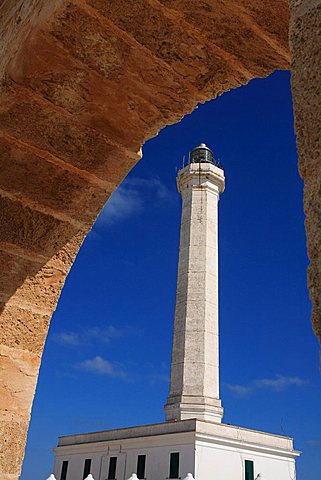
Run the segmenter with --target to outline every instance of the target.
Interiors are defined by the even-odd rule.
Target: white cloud
[[[307,443],[310,447],[317,448],[321,448],[321,439],[309,439],[308,441],[307,439]]]
[[[170,191],[166,185],[162,183],[158,177],[152,177],[148,179],[144,178],[135,177],[129,179],[125,181],[125,185],[131,188],[140,189],[148,189],[153,191],[157,198],[164,200],[170,200],[173,196],[173,192]]]
[[[167,365],[166,367],[166,373],[162,365],[159,369],[152,364],[138,364],[134,362],[123,364],[108,360],[97,354],[95,357],[84,360],[74,365],[74,368],[79,371],[119,378],[131,383],[139,383],[143,382],[152,386],[165,383],[169,383],[169,376]]]
[[[247,386],[236,384],[227,384],[227,388],[231,391],[237,396],[241,396],[239,397],[246,396],[252,392],[253,388],[249,386]]]
[[[100,356],[93,357],[95,358],[85,360],[79,363],[76,367],[81,370],[101,375],[105,375],[117,378],[121,378],[123,379],[127,377],[126,373],[118,364],[109,361],[105,359]]]
[[[94,326],[85,330],[81,330],[78,332],[65,331],[57,333],[53,335],[53,339],[58,343],[62,345],[74,347],[82,345],[86,345],[97,342],[104,343],[110,343],[110,341],[129,335],[142,335],[142,330],[129,326],[124,326],[116,327],[112,325],[108,325],[105,327]]]
[[[89,328],[86,332],[86,338],[98,340],[105,343],[109,343],[112,339],[119,338],[125,335],[127,330],[127,327],[119,327],[117,328],[112,325],[109,325],[103,328],[97,327],[95,327]]]
[[[100,224],[113,223],[118,220],[119,221],[141,212],[143,208],[143,203],[142,199],[137,190],[131,189],[125,188],[127,187],[120,186],[111,196],[99,216],[97,222],[98,226]]]
[[[158,177],[144,178],[135,177],[124,180],[124,181],[111,196],[97,219],[97,225],[111,224],[117,221],[123,220],[133,215],[136,215],[142,212],[144,207],[144,197],[146,194],[155,196],[158,200],[163,201],[169,200],[173,197],[173,193],[162,183]]]
[[[268,378],[258,379],[251,382],[247,385],[235,384],[228,384],[226,385],[229,390],[237,396],[241,397],[246,396],[256,391],[261,389],[265,389],[277,392],[283,391],[288,388],[292,386],[301,387],[307,384],[306,380],[296,376],[288,376],[278,375],[274,378]]]
[[[159,383],[168,383],[169,381],[169,375],[164,373],[153,373],[148,375],[148,380],[151,386]]]
[[[54,334],[53,339],[58,343],[64,345],[74,346],[78,346],[80,343],[80,339],[79,334],[78,334],[74,332],[59,332],[61,333]]]
[[[279,375],[273,379],[264,379],[258,380],[253,383],[256,388],[267,388],[276,391],[280,391],[285,389],[290,386],[295,386],[300,387],[306,384],[305,380],[299,377],[285,376]]]

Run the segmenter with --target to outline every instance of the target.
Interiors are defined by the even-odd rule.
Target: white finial
[[[86,478],[85,480],[94,480],[93,476],[91,475],[93,474],[89,474]]]
[[[136,474],[134,472],[128,480],[138,480],[138,478]]]
[[[184,480],[194,480],[194,478],[192,474],[190,473],[188,473],[186,477],[185,476]]]
[[[48,480],[56,480],[55,476],[53,475],[55,474],[51,474],[47,479]]]

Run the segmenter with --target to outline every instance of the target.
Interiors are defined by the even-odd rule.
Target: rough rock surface
[[[295,124],[299,157],[299,171],[304,181],[304,207],[306,218],[307,245],[310,262],[308,270],[308,284],[313,307],[312,321],[315,332],[321,343],[321,202],[321,55],[320,51],[321,41],[321,0],[291,0],[292,14],[290,36],[291,48],[293,52],[292,82],[295,116]]]
[[[24,444],[41,355],[50,317],[56,305],[62,286],[83,239],[105,202],[140,157],[141,145],[165,126],[178,121],[198,104],[245,83],[255,77],[268,75],[273,69],[289,69],[288,31],[289,15],[287,0],[50,0],[3,0],[0,9],[0,71],[1,91],[0,114],[0,209],[1,315],[0,338],[1,399],[0,474],[2,480],[17,479],[23,456]],[[294,27],[293,51],[299,51],[301,41],[315,47],[311,38],[303,39],[306,21],[313,35],[318,35],[317,25],[303,15]],[[318,266],[310,275],[311,286],[317,291]],[[298,123],[299,132],[305,128],[305,115],[314,115],[304,110]],[[303,52],[298,52],[298,70],[301,62],[312,63]],[[294,89],[305,81],[296,79]],[[307,227],[315,221],[317,210]],[[315,180],[314,191],[321,187]]]

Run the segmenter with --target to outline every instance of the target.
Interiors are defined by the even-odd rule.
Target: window
[[[250,460],[245,460],[245,480],[254,480],[254,462]]]
[[[68,462],[69,461],[63,461],[62,463],[62,467],[61,471],[60,480],[66,480],[67,478]]]
[[[146,459],[146,455],[138,455],[137,462],[137,475],[138,479],[144,479],[145,477],[145,469]]]
[[[170,454],[170,461],[169,478],[172,479],[178,479],[179,477],[179,452],[174,452]]]
[[[84,465],[83,479],[86,479],[87,477],[91,472],[91,459],[86,459]]]
[[[116,478],[116,471],[117,461],[117,457],[110,457],[109,465],[108,476],[108,480],[115,480]]]

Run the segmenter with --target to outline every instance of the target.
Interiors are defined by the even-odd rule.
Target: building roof
[[[146,437],[168,435],[191,432],[195,434],[196,440],[200,439],[218,444],[232,445],[265,450],[279,454],[283,453],[287,455],[298,456],[300,452],[294,451],[292,438],[225,424],[206,422],[194,419],[190,419],[174,422],[170,422],[110,430],[64,436],[59,437],[58,447],[66,447],[103,442],[107,442],[134,439],[139,439]]]

